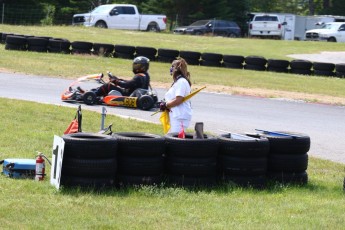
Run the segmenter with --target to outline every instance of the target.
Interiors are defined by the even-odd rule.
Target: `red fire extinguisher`
[[[35,179],[36,181],[40,181],[44,180],[45,170],[45,161],[43,157],[42,158],[43,154],[41,153],[39,153],[36,158],[36,162]]]

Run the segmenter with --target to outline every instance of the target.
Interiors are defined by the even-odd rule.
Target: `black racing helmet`
[[[140,73],[144,73],[148,71],[149,67],[149,61],[151,61],[147,58],[143,56],[140,56],[136,57],[133,61],[133,70],[134,74]]]

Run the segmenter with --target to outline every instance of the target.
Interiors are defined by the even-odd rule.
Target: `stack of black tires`
[[[65,143],[62,167],[60,185],[65,186],[96,187],[95,188],[111,187],[115,185],[115,178],[117,170],[117,141],[113,137],[106,135],[87,133],[74,133],[65,135],[62,137]]]
[[[271,181],[285,184],[289,183],[306,184],[308,180],[307,170],[308,164],[308,153],[310,146],[310,136],[298,133],[276,131],[267,133],[243,134],[228,133],[217,137],[204,134],[196,138],[196,134],[186,133],[184,138],[179,138],[177,133],[173,133],[163,136],[145,133],[129,132],[116,133],[109,135],[86,133],[77,133],[64,135],[65,146],[61,176],[61,186],[101,187],[168,184],[174,186],[213,186],[222,183],[231,183],[245,187],[263,188]]]
[[[310,148],[310,137],[304,134],[298,133],[286,132],[279,131],[269,134],[263,134],[269,140],[270,150],[268,156],[268,164],[267,177],[273,180],[277,181],[281,183],[287,183],[306,184],[308,181],[308,176],[307,172],[308,164],[308,152]]]
[[[220,146],[218,159],[220,180],[224,182],[232,182],[241,186],[249,186],[259,188],[265,187],[266,183],[267,165],[267,159],[269,152],[269,143],[267,138],[259,136],[251,137],[246,135],[229,133],[220,136],[219,138]]]
[[[186,133],[184,139],[178,138],[178,133],[172,133],[165,136],[166,142],[166,171],[169,184],[185,186],[214,186],[217,182],[217,166],[218,144],[217,138],[209,135],[204,135],[203,139],[195,139],[193,133]]]
[[[117,157],[118,155],[118,169],[116,179],[118,185],[151,185],[164,183],[164,166],[165,144],[164,138],[158,135],[143,133],[123,132],[125,133],[116,133],[112,135],[116,140],[118,144]]]

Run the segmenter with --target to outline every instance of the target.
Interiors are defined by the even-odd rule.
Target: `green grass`
[[[344,164],[340,164],[318,159],[311,157],[308,168],[309,182],[306,186],[283,186],[279,184],[271,184],[268,188],[261,190],[239,188],[230,184],[219,186],[215,188],[191,188],[171,187],[162,185],[114,189],[103,191],[84,190],[67,188],[57,190],[49,184],[50,166],[47,166],[47,177],[42,183],[31,180],[13,179],[0,175],[0,214],[1,229],[269,229],[344,229],[345,209],[345,194],[342,190],[342,182],[344,178]],[[15,158],[34,158],[37,150],[43,152],[51,159],[53,140],[54,135],[61,135],[75,114],[76,110],[71,108],[5,99],[0,99],[0,141],[0,159]],[[106,119],[107,124],[114,123],[116,132],[131,131],[162,134],[161,126],[108,115]],[[101,114],[83,110],[83,131],[94,132],[98,131]],[[37,117],[34,123],[32,117]]]
[[[345,47],[340,43],[271,40],[257,39],[233,39],[218,37],[205,37],[177,35],[166,33],[152,33],[132,31],[108,30],[102,29],[66,26],[62,27],[56,26],[52,27],[18,26],[0,25],[0,31],[10,33],[40,36],[51,36],[57,38],[66,38],[72,41],[83,41],[140,46],[145,46],[205,52],[212,52],[224,54],[249,55],[257,55],[272,58],[291,60],[285,55],[300,53],[318,53],[322,51],[345,51]],[[273,96],[269,92],[267,96],[280,97],[279,92],[291,92],[311,94],[311,99],[303,98],[303,94],[300,99],[305,99],[313,101],[320,101],[320,95],[341,98],[345,98],[345,80],[337,78],[307,76],[279,73],[242,70],[196,66],[190,66],[190,71],[192,75],[192,80],[195,85],[211,85],[231,87],[240,87],[246,89],[272,90],[277,91]],[[120,76],[131,76],[131,61],[117,58],[106,58],[95,56],[55,54],[49,53],[45,54],[32,52],[14,51],[8,51],[4,49],[4,45],[0,45],[0,67],[4,71],[10,71],[38,75],[73,79],[88,74],[110,71],[114,74]],[[153,88],[156,83],[168,83],[172,81],[168,75],[170,63],[152,62],[150,68]],[[232,93],[238,93],[234,89]],[[339,103],[345,104],[345,101]]]

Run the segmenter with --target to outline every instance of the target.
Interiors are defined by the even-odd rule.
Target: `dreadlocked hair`
[[[178,58],[178,59],[173,61],[173,65],[174,63],[176,66],[176,73],[174,74],[174,78],[178,77],[180,75],[185,78],[188,82],[190,86],[192,85],[190,79],[190,71],[189,73],[187,67],[188,63],[182,58]]]

